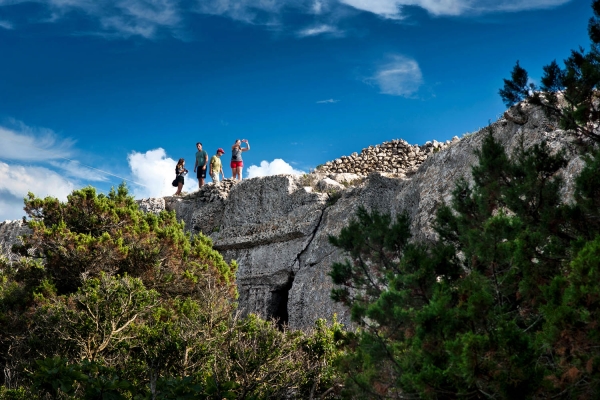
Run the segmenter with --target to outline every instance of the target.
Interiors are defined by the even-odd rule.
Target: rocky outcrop
[[[11,251],[12,245],[21,243],[20,237],[30,233],[30,230],[22,220],[17,220],[15,221],[8,221],[0,222],[0,254],[6,257],[10,260],[15,260],[19,257]]]
[[[442,202],[450,202],[455,182],[460,178],[470,179],[470,171],[476,160],[475,150],[480,148],[485,134],[483,130],[446,144],[432,142],[423,146],[412,146],[403,141],[393,141],[369,148],[358,154],[327,164],[313,173],[304,175],[283,175],[249,179],[238,183],[228,180],[216,185],[210,184],[187,196],[140,200],[140,207],[149,213],[173,209],[189,231],[208,235],[227,260],[236,260],[239,265],[237,280],[241,310],[281,319],[293,328],[309,328],[317,318],[331,318],[335,313],[343,323],[350,323],[347,310],[330,300],[331,282],[328,273],[333,262],[344,260],[345,255],[329,244],[328,236],[338,234],[354,215],[359,206],[396,214],[407,211],[412,221],[411,229],[415,240],[426,241],[436,239],[432,226],[436,210]],[[565,132],[555,129],[541,110],[524,104],[522,108],[528,118],[516,121],[503,117],[491,126],[494,135],[511,153],[523,143],[527,148],[546,139],[555,151],[564,149],[570,162],[562,172],[566,184],[563,195],[566,201],[573,196],[574,177],[584,164],[577,154],[577,146]],[[23,227],[0,225],[0,233],[8,237]]]
[[[385,157],[413,161],[415,166],[410,175],[374,165],[368,168],[385,170],[364,175],[367,170],[356,167],[344,169],[360,173],[333,173],[320,168],[313,173],[301,176],[283,175],[249,179],[240,183],[228,184],[229,191],[209,184],[196,194],[182,198],[168,197],[164,199],[166,210],[175,210],[191,232],[202,232],[212,238],[215,247],[229,260],[235,259],[239,264],[238,278],[239,304],[243,310],[281,319],[294,328],[308,328],[318,317],[331,318],[335,312],[342,322],[349,323],[348,311],[330,300],[331,283],[328,273],[333,262],[343,260],[345,256],[329,244],[327,236],[338,234],[348,223],[359,206],[395,214],[406,211],[412,219],[412,230],[415,240],[426,241],[436,239],[432,226],[437,207],[443,202],[449,202],[456,181],[460,178],[470,179],[470,168],[476,161],[475,150],[480,149],[484,134],[483,130],[445,145],[411,146],[402,141],[393,141],[364,150],[361,154],[366,161],[382,152]],[[528,121],[514,121],[502,118],[491,126],[494,136],[512,153],[522,142],[527,147],[546,139],[554,150],[565,149],[570,162],[563,172],[566,183],[564,196],[567,200],[572,194],[574,177],[583,164],[569,135],[552,127],[541,110],[525,105]],[[228,193],[217,196],[207,195],[220,190]],[[388,166],[402,163],[388,160]]]

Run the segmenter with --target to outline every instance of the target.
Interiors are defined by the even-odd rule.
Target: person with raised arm
[[[237,139],[232,147],[232,151],[231,166],[233,175],[233,179],[242,180],[242,172],[243,166],[242,153],[251,149],[248,140],[244,139],[240,140],[241,139]],[[246,143],[246,147],[242,147],[242,143]]]

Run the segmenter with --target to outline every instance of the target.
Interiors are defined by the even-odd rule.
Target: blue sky
[[[587,21],[591,16],[590,0],[111,0],[0,0],[0,220],[22,217],[22,199],[29,189],[38,195],[64,198],[73,189],[91,184],[104,192],[126,179],[136,197],[169,195],[175,160],[183,157],[193,165],[196,141],[201,141],[211,156],[219,146],[227,150],[224,160],[226,177],[232,176],[228,164],[230,146],[236,138],[248,138],[252,150],[244,154],[244,175],[307,171],[322,163],[385,141],[402,137],[410,143],[447,140],[486,125],[505,110],[497,91],[518,59],[535,81],[544,65],[567,57],[571,49],[587,45]],[[197,182],[190,178],[185,188],[192,191]]]

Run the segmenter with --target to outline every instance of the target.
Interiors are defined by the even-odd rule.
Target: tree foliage
[[[265,321],[256,316],[240,317],[236,309],[235,262],[228,263],[214,250],[210,239],[202,235],[190,236],[172,212],[142,213],[124,185],[106,195],[98,194],[90,187],[74,191],[65,203],[52,198],[40,199],[31,194],[24,201],[32,232],[13,250],[22,256],[19,260],[0,259],[0,362],[5,372],[0,384],[0,398],[172,399],[303,398],[333,393],[337,377],[329,362],[338,351],[334,343],[344,336],[341,325],[335,321],[331,326],[320,320],[312,332],[294,332],[279,328],[275,321]]]
[[[528,100],[533,104],[542,106],[548,115],[557,118],[562,129],[570,130],[600,143],[600,134],[595,123],[600,118],[600,99],[597,94],[600,80],[600,0],[593,0],[592,7],[594,15],[590,20],[588,26],[588,32],[591,42],[588,52],[583,48],[572,50],[571,55],[565,60],[563,69],[555,60],[543,68],[543,75],[539,86],[529,82],[528,73],[517,62],[511,73],[511,79],[504,79],[504,86],[499,93],[506,105],[510,107],[524,100]]]
[[[411,242],[408,216],[400,215],[393,220],[387,215],[360,209],[355,219],[330,243],[348,252],[350,260],[332,265],[331,276],[339,288],[332,292],[333,298],[351,307],[353,320],[360,326],[340,364],[347,377],[346,394],[354,398],[535,398],[566,397],[597,398],[600,394],[600,339],[597,323],[599,315],[600,217],[598,190],[600,151],[587,156],[586,166],[576,181],[575,204],[563,204],[560,194],[563,183],[558,172],[566,163],[562,153],[553,153],[544,143],[527,149],[522,145],[510,158],[489,133],[478,153],[479,163],[472,170],[473,184],[459,181],[454,191],[452,204],[438,209],[435,226],[440,240],[427,245]]]

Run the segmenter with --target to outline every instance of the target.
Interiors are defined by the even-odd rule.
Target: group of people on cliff
[[[208,172],[214,184],[220,182],[220,176],[225,179],[224,171],[222,166],[221,157],[225,152],[222,148],[218,148],[215,155],[212,156],[209,163],[208,154],[202,147],[202,143],[198,142],[196,145],[197,151],[195,157],[194,172],[196,173],[200,189],[204,184]],[[232,146],[232,153],[230,165],[232,170],[232,179],[242,180],[242,174],[243,164],[242,153],[251,149],[248,140],[244,139],[237,139]],[[180,158],[175,168],[176,177],[172,184],[178,188],[174,196],[180,196],[184,183],[184,178],[188,171],[185,167],[185,158]],[[246,147],[242,147],[245,142]]]

